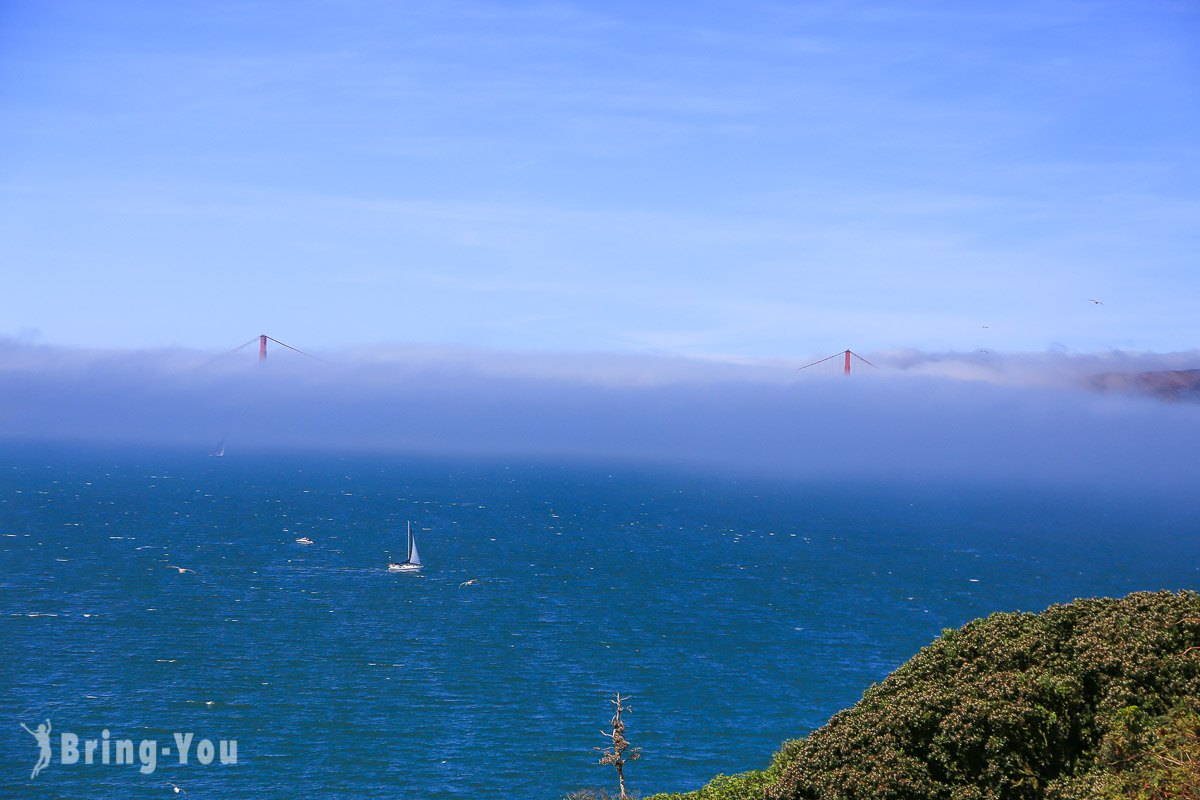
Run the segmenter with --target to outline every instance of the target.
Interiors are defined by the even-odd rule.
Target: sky
[[[384,2],[380,0],[215,0],[203,3],[0,1],[0,440],[168,444],[204,456],[224,437],[228,455],[273,448],[610,458],[805,477],[872,476],[1175,486],[1185,495],[1196,485],[1200,405],[1087,389],[1097,373],[1200,369],[1200,6],[1190,2],[687,2]],[[848,348],[865,357],[847,381],[836,358],[811,371],[796,368]],[[256,358],[261,333],[318,358],[271,344],[265,364]]]
[[[215,0],[203,3],[41,1],[0,3],[0,338],[11,345],[130,351],[164,348],[223,352],[262,332],[313,353],[394,346],[720,360],[813,359],[849,348],[865,354],[903,347],[934,353],[1194,353],[1200,301],[1200,9],[1195,3],[1043,0],[997,4],[942,2],[395,2],[380,0]]]

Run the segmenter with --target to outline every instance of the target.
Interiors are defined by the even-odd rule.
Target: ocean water
[[[947,628],[995,611],[1036,610],[1081,596],[1120,596],[1135,590],[1200,588],[1200,507],[1183,496],[974,485],[767,481],[621,465],[306,455],[204,456],[163,452],[103,452],[26,446],[5,451],[0,464],[0,797],[166,798],[177,784],[192,798],[553,798],[585,786],[615,787],[614,771],[595,764],[615,691],[634,695],[627,736],[645,755],[627,768],[628,786],[644,794],[696,788],[716,774],[762,767],[783,740],[807,734]],[[419,574],[388,574],[386,561],[402,554],[406,521],[412,522],[425,566]],[[132,764],[115,764],[117,741],[153,742],[154,768],[136,752]],[[29,729],[51,720],[50,762],[31,780],[40,749]],[[79,738],[79,762],[62,763],[62,733]],[[187,765],[180,764],[174,734],[192,735]],[[220,741],[236,741],[237,764],[221,764]],[[199,763],[201,739],[213,742],[212,762]],[[84,764],[85,741],[96,740],[93,764]],[[105,729],[109,732],[110,764],[101,763]]]

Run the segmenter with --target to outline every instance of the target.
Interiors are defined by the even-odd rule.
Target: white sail
[[[419,566],[421,562],[417,550],[414,536],[413,538],[410,533],[408,563]]]

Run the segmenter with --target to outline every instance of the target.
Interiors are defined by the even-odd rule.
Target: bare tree
[[[625,726],[621,718],[622,712],[630,712],[633,708],[622,705],[630,700],[629,696],[623,697],[617,692],[616,699],[611,701],[616,706],[615,713],[612,719],[612,729],[611,734],[602,731],[601,735],[607,738],[611,736],[612,746],[605,748],[593,748],[605,754],[598,760],[600,765],[614,765],[617,771],[619,782],[619,800],[627,800],[623,769],[626,762],[641,758],[640,747],[631,749],[629,758],[623,758],[623,753],[629,749],[629,743],[625,737]]]

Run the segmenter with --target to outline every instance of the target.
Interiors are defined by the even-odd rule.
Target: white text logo
[[[174,756],[179,765],[199,764],[205,766],[217,761],[222,765],[237,765],[238,745],[236,739],[213,741],[204,737],[196,741],[193,733],[172,733],[172,744],[159,745],[158,739],[143,739],[136,743],[133,739],[113,737],[108,729],[103,729],[98,738],[81,740],[77,733],[65,732],[59,734],[59,763],[65,765],[85,764],[118,765],[136,765],[142,774],[149,775],[157,769],[159,757],[168,758]],[[52,762],[51,721],[47,720],[33,729],[20,722],[23,728],[33,736],[39,749],[38,758],[30,775],[31,781]]]

